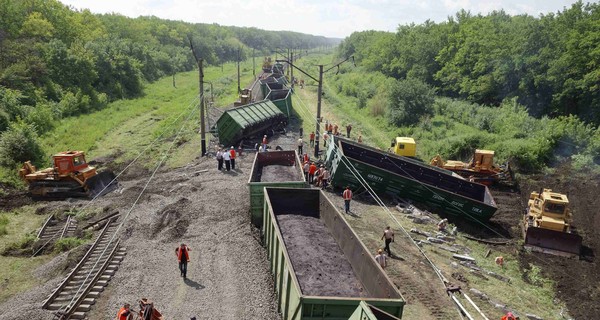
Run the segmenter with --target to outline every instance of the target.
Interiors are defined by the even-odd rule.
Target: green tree
[[[8,167],[13,167],[25,161],[31,161],[35,163],[40,163],[43,159],[44,154],[38,140],[38,136],[34,126],[23,121],[12,122],[7,131],[4,131],[0,136],[0,165]]]
[[[407,79],[395,82],[391,87],[388,99],[388,118],[390,123],[398,126],[415,124],[424,116],[433,114],[433,104],[435,100],[435,90],[425,83],[417,79]]]

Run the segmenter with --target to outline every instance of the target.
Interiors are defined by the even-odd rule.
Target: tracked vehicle
[[[544,189],[539,192],[532,192],[529,199],[525,215],[522,223],[525,240],[525,247],[535,251],[564,256],[576,256],[580,254],[582,242],[582,238],[573,232],[571,224],[572,220],[572,214],[569,208],[569,201],[566,195],[554,192],[550,189]]]
[[[35,200],[59,200],[74,197],[86,197],[91,198],[105,194],[117,188],[117,181],[114,173],[109,171],[97,172],[95,167],[88,165],[85,159],[85,155],[83,151],[66,151],[53,155],[53,167],[39,170],[29,161],[25,162],[22,169],[19,170],[20,177],[28,183],[30,196]]]

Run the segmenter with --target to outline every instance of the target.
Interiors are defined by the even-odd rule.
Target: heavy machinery
[[[389,150],[393,153],[398,155],[412,158],[416,158],[416,144],[413,138],[407,137],[396,137],[394,141],[392,141],[391,146]]]
[[[580,254],[582,242],[582,238],[573,232],[571,227],[572,217],[569,207],[569,201],[566,195],[554,192],[550,189],[544,189],[539,192],[532,192],[528,201],[528,206],[522,223],[525,240],[525,247],[535,251],[564,256],[576,256]]]
[[[271,73],[272,71],[272,61],[271,57],[265,57],[263,63],[262,68],[263,72],[267,73]]]
[[[96,168],[89,165],[85,159],[85,155],[83,151],[68,151],[58,153],[52,156],[53,160],[53,167],[39,170],[29,161],[25,162],[22,169],[19,170],[19,176],[29,184],[29,191],[32,198],[36,200],[57,200],[72,197],[94,197],[105,194],[117,188],[117,182],[113,172],[107,171],[97,173]]]
[[[234,103],[234,107],[243,106],[241,105],[246,105],[252,102],[252,90],[247,88],[243,88],[239,94],[239,101],[235,101]]]
[[[472,159],[470,162],[465,162],[453,160],[444,161],[438,153],[430,162],[431,165],[435,166],[455,172],[460,175],[471,180],[471,181],[487,185],[493,184],[497,182],[508,182],[512,181],[512,173],[508,162],[497,167],[494,163],[494,151],[488,150],[476,149]]]

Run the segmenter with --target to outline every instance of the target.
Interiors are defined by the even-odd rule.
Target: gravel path
[[[215,159],[201,159],[184,167],[158,173],[119,231],[122,245],[127,248],[127,254],[119,269],[88,315],[89,319],[113,319],[121,305],[128,302],[137,310],[137,302],[141,297],[154,301],[156,308],[168,319],[190,319],[193,315],[199,319],[280,319],[276,309],[276,301],[265,249],[260,244],[257,230],[251,230],[249,218],[249,194],[246,184],[254,154],[246,154],[239,160],[243,169],[227,173],[217,171]],[[51,312],[41,309],[41,303],[68,271],[60,270],[61,274],[52,278],[44,286],[35,288],[0,305],[0,320],[52,319]],[[149,175],[135,175],[121,179],[122,191],[112,193],[96,201],[94,206],[118,209],[122,215],[126,214],[146,182]],[[182,241],[191,247],[191,261],[188,266],[188,280],[181,279],[174,250]],[[51,263],[41,269],[56,268],[57,263]],[[25,306],[24,312],[8,313],[5,310],[22,310]],[[49,274],[53,272],[42,270],[39,274]]]
[[[298,279],[303,294],[311,296],[356,297],[366,297],[367,295],[362,285],[355,275],[349,262],[344,255],[341,249],[323,222],[317,218],[293,214],[281,214],[276,217],[288,252]]]

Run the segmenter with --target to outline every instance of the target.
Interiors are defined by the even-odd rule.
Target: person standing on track
[[[385,269],[387,266],[387,255],[386,257],[384,253],[383,255],[383,251],[382,249],[378,249],[377,254],[375,257],[376,262],[380,265],[382,269]]]
[[[128,304],[126,303],[118,312],[117,316],[117,320],[132,320],[133,318],[133,314],[130,309],[130,304]]]
[[[262,141],[262,152],[266,152],[267,143],[268,143],[267,139],[267,135],[264,135]]]
[[[385,250],[390,258],[393,256],[390,249],[390,243],[393,242],[394,242],[394,233],[391,229],[390,226],[387,226],[381,238],[383,240],[385,237]]]
[[[298,149],[298,153],[299,155],[303,154],[303,141],[302,137],[300,137],[297,142]]]
[[[175,250],[178,259],[179,267],[181,274],[181,275],[185,280],[187,277],[187,265],[190,259],[189,252],[191,250],[188,246],[183,243],[181,243],[181,245]]]
[[[345,213],[348,214],[350,213],[350,203],[352,199],[352,191],[351,191],[349,186],[347,186],[342,194],[345,205]]]
[[[235,166],[236,152],[234,147],[232,145],[229,151],[230,157],[231,169],[234,170],[235,170]]]
[[[216,158],[218,162],[218,170],[221,171],[223,167],[223,152],[221,148],[219,148],[216,154]]]
[[[226,171],[230,171],[231,160],[231,156],[229,151],[228,150],[224,150],[223,154],[223,158],[225,165]]]

